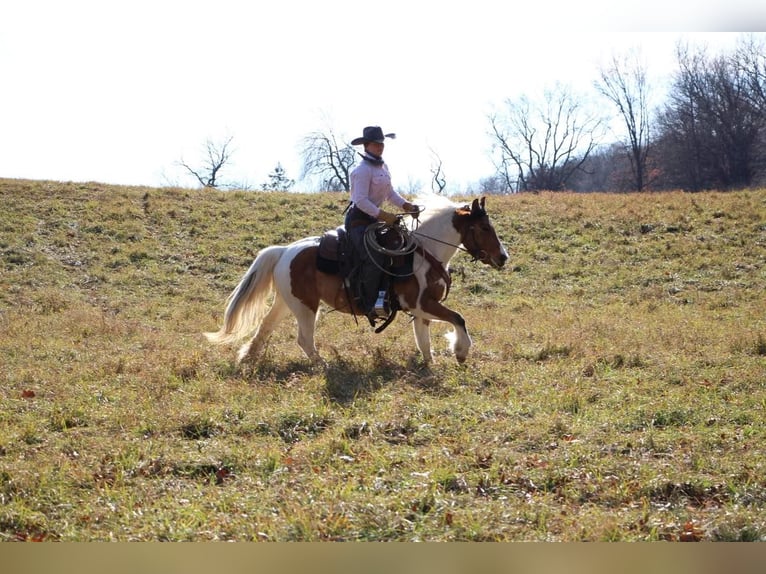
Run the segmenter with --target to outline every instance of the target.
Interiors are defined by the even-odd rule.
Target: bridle
[[[473,257],[473,262],[480,261],[484,261],[489,258],[489,254],[484,250],[478,248],[478,242],[476,239],[476,225],[471,223],[468,227],[467,231],[469,231],[471,235],[470,236],[473,243],[472,247],[467,245],[465,239],[462,244],[466,245],[466,251]]]

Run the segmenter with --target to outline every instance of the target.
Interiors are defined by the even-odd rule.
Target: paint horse
[[[220,344],[236,342],[255,331],[254,336],[239,349],[238,362],[255,361],[263,353],[269,337],[280,322],[291,312],[296,317],[298,325],[298,344],[312,362],[323,363],[315,344],[315,326],[321,302],[343,313],[363,314],[349,298],[343,280],[339,275],[321,271],[316,267],[320,237],[308,237],[284,246],[271,246],[261,250],[237,286],[228,297],[222,325],[218,332],[205,334],[209,341]],[[463,316],[442,304],[450,285],[449,262],[458,249],[466,250],[474,259],[497,269],[502,268],[508,258],[506,250],[500,241],[485,209],[485,198],[474,199],[471,205],[460,205],[438,196],[421,200],[424,207],[416,228],[411,231],[418,244],[414,255],[412,275],[394,278],[392,288],[399,309],[411,315],[416,343],[426,365],[432,362],[430,323],[435,320],[449,323],[455,328],[447,335],[453,353],[460,364],[465,361],[472,343]],[[268,302],[272,291],[274,295],[270,308]]]

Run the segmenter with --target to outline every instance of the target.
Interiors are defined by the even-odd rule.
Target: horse
[[[320,237],[313,236],[298,240],[288,245],[273,245],[261,250],[227,300],[222,325],[219,331],[204,334],[211,343],[222,344],[239,341],[254,331],[254,335],[238,350],[237,363],[255,362],[265,350],[269,337],[281,321],[291,312],[298,321],[297,343],[313,364],[325,364],[315,345],[315,327],[321,302],[346,314],[361,314],[339,275],[318,270],[317,262]],[[471,204],[460,205],[440,196],[429,198],[420,198],[423,213],[411,222],[411,233],[417,244],[412,265],[412,275],[394,278],[391,288],[400,309],[412,316],[415,341],[426,367],[432,363],[430,325],[433,320],[451,324],[453,328],[447,335],[452,353],[460,364],[466,360],[472,343],[463,316],[442,304],[450,286],[449,263],[459,248],[466,251],[473,259],[500,270],[509,257],[491,222],[485,208],[486,197],[474,199]],[[273,291],[274,295],[270,308],[268,303]]]

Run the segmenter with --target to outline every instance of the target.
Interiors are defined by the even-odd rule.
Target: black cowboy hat
[[[350,145],[358,145],[370,142],[383,143],[386,137],[393,139],[397,136],[393,133],[384,134],[380,126],[368,126],[363,129],[363,136],[353,139]]]

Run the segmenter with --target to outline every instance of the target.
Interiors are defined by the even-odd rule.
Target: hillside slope
[[[765,425],[766,391],[766,191],[616,195],[539,194],[487,198],[487,208],[512,258],[499,273],[458,254],[453,261],[453,285],[448,304],[463,313],[475,343],[465,369],[457,366],[438,340],[437,366],[423,370],[405,316],[379,336],[349,317],[325,312],[318,321],[318,348],[330,364],[324,372],[311,369],[296,344],[292,318],[279,328],[262,363],[244,372],[234,368],[234,348],[209,346],[200,333],[218,328],[226,298],[260,248],[320,233],[341,223],[346,195],[224,192],[0,179],[0,539],[103,540],[650,540],[667,539],[752,540],[766,537]]]

